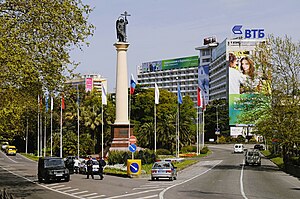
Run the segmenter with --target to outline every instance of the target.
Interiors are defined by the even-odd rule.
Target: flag
[[[197,90],[197,106],[202,108],[203,106],[202,93],[200,92],[202,92],[200,87],[198,85]]]
[[[51,99],[50,106],[51,111],[53,111],[53,97],[51,95]]]
[[[182,98],[182,96],[180,91],[180,87],[178,84],[178,91],[177,95],[178,99],[178,103],[181,104],[183,103]]]
[[[79,97],[79,93],[78,84],[77,87],[77,104],[79,108],[79,102],[80,104],[79,100],[80,102]]]
[[[130,89],[130,94],[133,95],[134,93],[134,92],[136,85],[135,79],[134,78],[132,73],[131,75]]]
[[[62,94],[61,103],[61,107],[63,111],[65,108],[65,104],[64,95]]]
[[[107,96],[104,84],[102,82],[102,87],[101,85],[102,89],[102,105],[107,105]]]
[[[45,100],[45,111],[48,112],[48,101],[49,97],[50,96],[46,95]]]
[[[202,110],[205,111],[206,110],[206,106],[205,102],[204,98],[205,99],[204,95],[202,95]]]
[[[156,83],[155,84],[155,104],[159,104],[159,89]]]

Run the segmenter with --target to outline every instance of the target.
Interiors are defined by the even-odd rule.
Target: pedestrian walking
[[[103,180],[104,177],[103,174],[104,167],[106,164],[105,160],[101,157],[99,159],[99,174],[100,180]]]
[[[93,157],[89,156],[89,159],[86,164],[87,166],[87,179],[89,179],[89,175],[91,175],[92,179],[94,179],[93,170],[93,163],[92,158]]]

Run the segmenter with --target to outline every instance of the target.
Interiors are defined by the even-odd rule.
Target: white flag
[[[51,97],[50,110],[53,111],[53,97],[51,95]]]
[[[104,85],[103,82],[101,88],[102,86],[102,103],[103,105],[107,105],[107,99],[106,90]]]
[[[159,104],[159,90],[157,85],[155,82],[155,104]]]

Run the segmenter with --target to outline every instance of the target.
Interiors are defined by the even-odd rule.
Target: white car
[[[87,172],[87,167],[86,162],[89,160],[84,160],[80,163],[79,172],[79,173],[86,174]],[[99,171],[99,162],[95,159],[92,160],[93,164],[93,173],[98,173]]]
[[[9,146],[9,143],[7,142],[3,142],[1,147],[3,151],[5,151],[7,146]]]
[[[244,145],[242,144],[235,144],[234,147],[234,153],[243,153],[244,151]]]

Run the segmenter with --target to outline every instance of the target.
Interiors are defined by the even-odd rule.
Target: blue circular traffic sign
[[[134,163],[136,162],[130,164],[130,171],[133,173],[137,173],[139,171],[139,167],[138,163]]]
[[[137,148],[138,147],[134,144],[130,144],[132,145],[129,145],[129,151],[131,152],[135,152]]]

